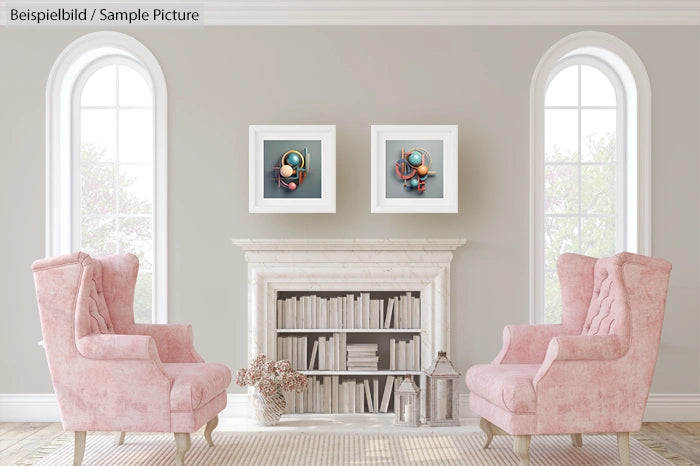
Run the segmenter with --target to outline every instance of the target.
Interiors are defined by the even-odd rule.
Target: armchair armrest
[[[558,361],[569,360],[605,360],[616,359],[620,357],[624,354],[624,345],[621,337],[614,334],[607,335],[573,336],[564,336],[553,338],[549,344],[547,352],[546,360]]]
[[[509,364],[513,363],[526,364],[539,364],[544,360],[550,340],[554,337],[565,334],[566,330],[559,324],[541,324],[537,325],[508,325],[503,328],[503,345],[501,351],[492,362],[492,364]]]
[[[77,339],[76,344],[78,351],[85,357],[89,359],[104,360],[151,360],[160,362],[157,348],[154,339],[148,336],[132,335],[106,334],[92,334]]]
[[[621,358],[626,353],[628,346],[623,338],[614,334],[609,335],[573,336],[565,336],[553,338],[550,343],[544,361],[532,381],[536,388],[539,381],[547,375],[554,375],[554,372],[562,372],[561,377],[566,377],[571,380],[575,379],[575,375],[581,373],[583,363],[588,365],[606,361],[611,361]],[[571,372],[567,377],[564,373]]]
[[[204,362],[204,360],[196,351],[193,344],[193,333],[191,325],[187,324],[135,324],[133,332],[137,335],[146,335],[152,337],[155,341],[161,360],[166,363],[177,362]]]

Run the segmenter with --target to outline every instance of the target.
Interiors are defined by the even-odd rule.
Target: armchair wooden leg
[[[74,457],[73,466],[81,466],[83,460],[86,442],[86,431],[74,431]]]
[[[576,434],[571,434],[572,446],[578,447],[582,447],[582,434],[578,433],[574,433]]]
[[[620,462],[622,466],[631,466],[630,452],[629,437],[629,432],[618,432],[617,435],[617,441],[618,449],[620,457]]]
[[[184,457],[186,453],[190,448],[191,444],[191,438],[189,433],[174,433],[177,451],[176,456],[176,466],[185,466]]]
[[[116,433],[114,441],[115,445],[118,446],[123,445],[125,441],[125,436],[126,432],[118,432],[120,433]]]
[[[486,436],[486,440],[483,446],[483,449],[487,449],[492,441],[494,433],[493,432],[493,425],[487,420],[481,416],[480,421],[480,429],[484,432]]]
[[[515,437],[514,442],[514,449],[516,453],[520,457],[520,466],[529,466],[529,450],[531,435],[520,435]]]
[[[211,437],[212,432],[216,427],[218,424],[218,415],[217,415],[209,421],[206,425],[204,433],[204,436],[206,440],[210,447],[214,447],[214,444]]]

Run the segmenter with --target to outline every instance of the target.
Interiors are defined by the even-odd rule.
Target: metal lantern
[[[459,426],[458,382],[460,375],[454,368],[451,362],[447,359],[447,355],[446,351],[439,351],[437,358],[431,366],[425,371],[427,388],[426,393],[426,420],[429,426]]]
[[[406,374],[405,378],[394,392],[394,400],[395,422],[396,425],[411,427],[418,427],[420,424],[420,388],[414,382],[410,374]]]

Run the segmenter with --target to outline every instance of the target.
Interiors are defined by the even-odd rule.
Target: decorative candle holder
[[[420,389],[415,383],[410,374],[406,374],[404,379],[395,391],[394,396],[395,425],[411,427],[416,427],[420,426]]]

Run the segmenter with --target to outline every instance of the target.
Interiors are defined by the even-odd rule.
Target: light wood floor
[[[26,465],[26,458],[32,456],[37,449],[64,434],[60,423],[0,423],[0,465],[11,465],[19,462]],[[687,464],[700,464],[700,423],[645,423],[640,433],[633,435],[637,438],[642,437],[652,440],[661,444],[670,452],[683,457],[687,460]]]

